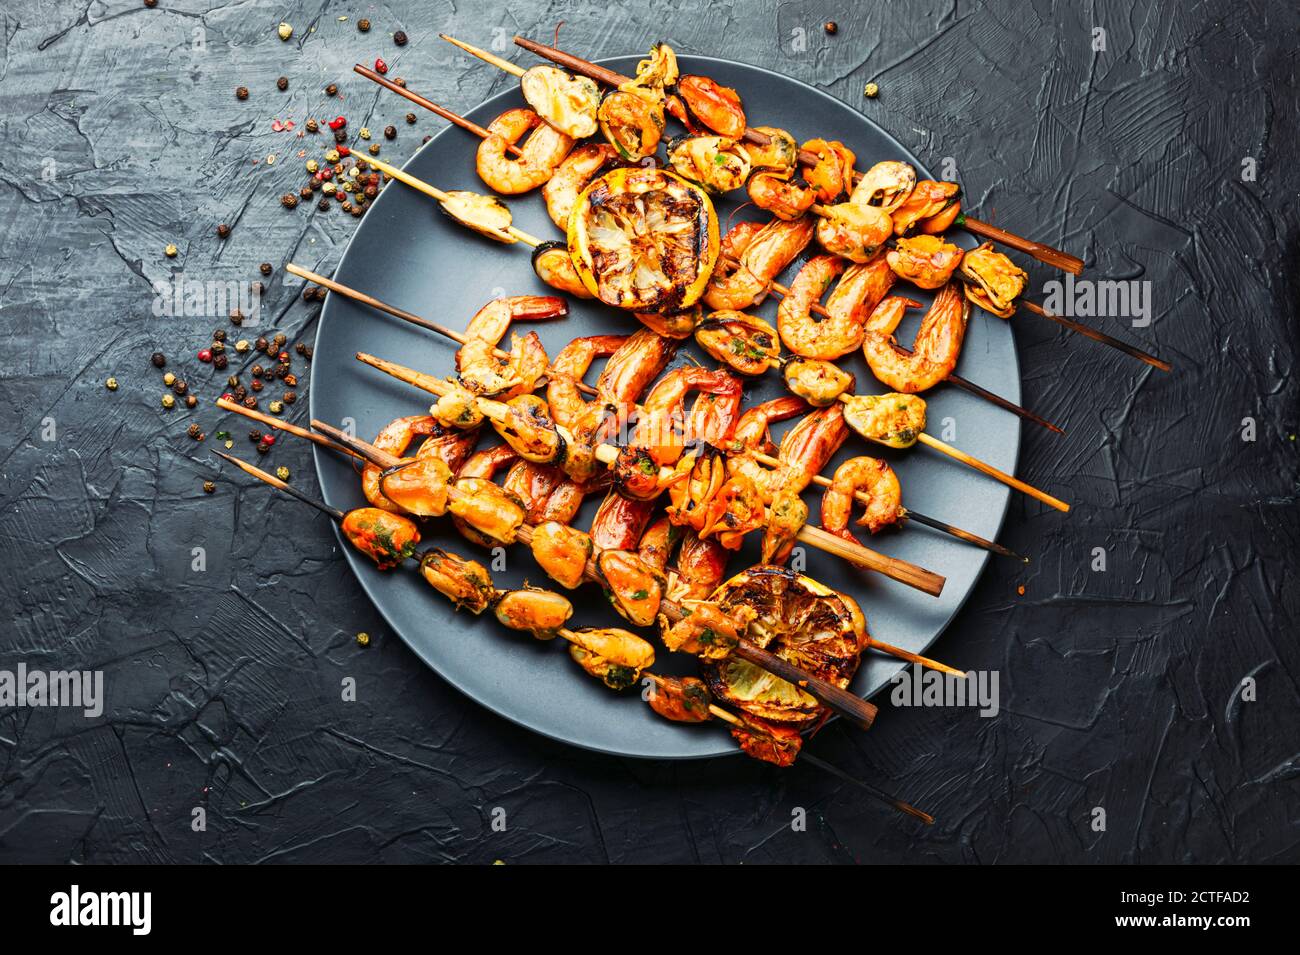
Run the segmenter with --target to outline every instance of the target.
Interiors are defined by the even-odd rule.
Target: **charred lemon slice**
[[[858,667],[860,654],[867,641],[866,623],[855,601],[811,579],[780,566],[759,566],[746,570],[721,585],[711,597],[725,614],[746,606],[757,614],[747,630],[747,638],[808,672],[846,688]],[[702,662],[702,673],[715,697],[762,719],[789,725],[804,725],[820,717],[821,706],[808,692],[733,655],[717,662]]]
[[[571,212],[567,235],[569,252],[575,268],[585,287],[602,302],[632,311],[661,313],[682,311],[694,305],[704,293],[718,256],[719,234],[716,212],[703,189],[659,168],[618,168],[594,180],[580,195]]]

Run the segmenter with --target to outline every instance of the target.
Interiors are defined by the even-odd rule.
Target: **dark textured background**
[[[104,719],[40,709],[0,710],[0,861],[679,861],[1216,862],[1300,860],[1300,657],[1296,645],[1297,332],[1296,11],[1293,3],[729,3],[499,4],[226,4],[160,0],[159,10],[131,2],[8,2],[0,16],[0,382],[6,422],[0,437],[0,667],[103,668],[109,701]],[[824,88],[871,116],[934,167],[950,155],[980,217],[1087,256],[1092,274],[1150,279],[1156,320],[1144,330],[1112,318],[1097,323],[1176,362],[1169,377],[1031,318],[1016,319],[1027,405],[1066,425],[1067,438],[1028,428],[1019,472],[1078,503],[1067,518],[1014,498],[1003,541],[1036,558],[1027,569],[996,561],[933,654],[968,668],[1001,670],[1003,713],[993,721],[963,711],[886,709],[869,735],[831,725],[814,751],[934,811],[940,823],[925,831],[807,765],[783,772],[739,758],[671,765],[611,759],[561,747],[497,719],[430,674],[381,623],[342,563],[325,523],[268,494],[200,491],[218,469],[183,432],[192,419],[215,431],[217,382],[192,357],[217,321],[154,319],[150,283],[180,268],[198,278],[251,280],[261,260],[334,263],[355,223],[347,216],[280,209],[277,195],[300,184],[302,141],[270,130],[271,119],[348,114],[353,125],[400,126],[384,157],[401,160],[438,122],[404,126],[405,105],[347,71],[382,54],[396,74],[449,105],[467,107],[508,82],[436,40],[442,29],[483,45],[517,32],[543,39],[563,19],[562,45],[593,57],[642,51],[652,39],[772,67]],[[148,354],[160,346],[194,384],[205,405],[164,414]],[[292,341],[311,338],[315,314],[276,273],[265,307]],[[306,447],[283,441],[267,459],[312,484]],[[356,677],[360,702],[338,702],[342,677]],[[1257,703],[1236,698],[1245,676],[1258,680]],[[191,572],[191,547],[207,548],[207,572]],[[793,808],[808,809],[808,831],[790,831]],[[1090,571],[1092,548],[1107,548],[1107,571]],[[208,810],[207,832],[190,831],[196,806]],[[492,807],[506,809],[507,831],[491,831]],[[298,31],[286,45],[274,33],[282,17]],[[1092,808],[1106,809],[1107,831],[1091,831]],[[1106,29],[1106,52],[1091,51],[1092,28]],[[329,81],[341,83],[343,107],[323,97]],[[1257,161],[1258,181],[1241,181],[1245,157]],[[1245,417],[1258,423],[1255,442],[1240,438]],[[225,243],[213,234],[220,220],[236,226]],[[879,100],[862,98],[866,80],[881,84]],[[402,51],[389,38],[399,27],[412,37]],[[1031,292],[1053,275],[1035,266]]]

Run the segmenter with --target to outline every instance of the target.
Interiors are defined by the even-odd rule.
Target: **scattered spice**
[[[381,58],[376,58],[374,65],[375,71],[382,75],[388,74],[388,67],[385,61]]]
[[[281,196],[280,201],[283,206],[288,209],[292,209],[296,207],[299,201],[299,197],[295,194],[291,192],[287,192]]]
[[[337,95],[338,89],[337,84],[331,83],[325,88],[325,92],[328,96],[332,97]]]
[[[175,400],[172,394],[168,393],[164,393],[161,398],[161,404],[164,409],[169,409],[174,408]]]
[[[384,130],[384,134],[385,138],[392,140],[396,138],[397,132],[396,127],[392,125],[387,125]]]
[[[260,263],[259,270],[263,276],[270,276],[273,271],[273,266],[268,262]]]
[[[393,38],[395,45],[400,47],[406,45],[408,41],[408,35],[403,31],[399,30],[394,33]]]
[[[229,358],[224,352],[214,355],[213,362],[214,368],[218,370],[225,370],[228,366]]]
[[[318,172],[320,168],[318,161],[314,159],[310,159],[305,164],[305,168],[308,173],[314,174]],[[267,267],[269,271],[269,263]],[[265,274],[269,274],[268,270]]]
[[[188,386],[186,381],[182,379],[177,379],[172,386],[173,392],[178,396],[182,396],[186,394],[188,390]]]
[[[286,391],[283,397],[283,401],[288,404],[293,404],[296,402],[297,398],[296,392],[292,391]]]
[[[368,152],[372,155],[379,155],[380,151],[380,144],[376,143],[372,143],[368,148]]]
[[[319,130],[319,122],[314,118],[309,118],[306,122],[305,127],[307,132],[311,134],[316,134]]]
[[[371,133],[368,127],[362,127],[358,134],[362,140],[369,140],[371,137]]]
[[[366,632],[358,632],[355,639],[358,645],[362,647],[368,647],[371,641],[370,635]]]
[[[168,371],[163,377],[163,382],[165,386],[170,388],[175,382],[177,380],[175,375]]]
[[[228,237],[231,231],[231,227],[226,223],[220,223],[217,227],[216,232],[219,238],[224,239]]]
[[[392,81],[395,85],[401,88],[406,88],[407,85],[405,80],[401,76],[392,78]]]
[[[283,481],[288,481],[290,477],[290,471],[288,467],[282,465],[276,469],[276,476]]]
[[[251,346],[247,339],[240,339],[235,346],[237,352],[242,354],[247,352],[250,350]]]
[[[116,391],[119,386],[118,380],[114,377],[108,377],[105,382],[105,387],[111,391]]]
[[[198,403],[197,397],[193,395],[190,395],[185,398],[186,407],[190,409],[197,407]]]
[[[143,0],[145,8],[154,9],[157,5],[157,0]]]
[[[864,95],[869,98],[874,98],[878,96],[879,92],[879,87],[877,83],[873,82],[868,82],[864,88]]]
[[[824,30],[827,35],[835,35],[838,31],[838,24],[834,21],[827,21],[824,25]]]
[[[287,341],[287,336],[283,333],[277,333],[274,337],[274,343],[277,348],[278,349],[284,345]]]
[[[334,119],[329,121],[329,127],[333,130],[337,131],[345,128],[347,124],[347,120],[344,116],[340,115]]]
[[[245,86],[238,86],[235,92],[237,99],[242,100],[247,100],[249,96],[249,89]]]
[[[249,435],[248,435],[250,442],[254,443],[258,442],[262,437],[262,433],[258,430],[254,429],[249,431]]]
[[[322,198],[318,204],[318,209],[322,211],[327,211],[331,208],[331,204],[328,198]]]
[[[259,392],[263,389],[264,385],[261,379],[259,378],[253,380],[250,386],[254,392]]]
[[[243,403],[246,408],[252,409],[256,409],[257,405],[257,399],[252,396],[248,396],[243,399]]]
[[[224,329],[219,328],[214,330],[213,335],[213,340],[216,342],[224,342],[228,336]]]
[[[201,428],[198,423],[191,423],[187,430],[187,435],[193,439],[198,440],[202,434]]]
[[[414,125],[417,120],[416,114],[409,112],[405,115],[405,119],[408,125]]]
[[[288,22],[281,22],[278,26],[277,31],[278,35],[282,41],[287,41],[293,36],[293,28]]]
[[[216,485],[215,482],[209,480],[204,482],[203,487],[203,491],[208,494],[214,493],[216,489]]]
[[[269,411],[274,414],[281,414],[283,411],[283,403],[277,400],[270,402],[268,407]]]
[[[232,324],[236,326],[241,326],[244,319],[244,315],[240,309],[236,308],[230,311],[229,315],[229,319]]]
[[[151,357],[151,361],[154,366],[160,368],[164,367],[166,363],[166,359],[162,352],[154,352]]]
[[[288,89],[289,83],[288,77],[280,76],[276,82],[277,87],[280,91],[284,91]]]
[[[357,27],[360,32],[369,32],[371,25],[371,21],[367,18],[362,18],[357,21]]]
[[[212,360],[212,353],[210,349],[204,348],[197,353],[198,360],[205,363],[210,363]]]
[[[169,258],[175,258],[178,253],[178,249],[176,245],[170,243],[165,247],[164,252],[165,256]]]
[[[257,337],[255,345],[258,351],[266,352],[269,346],[268,340],[264,337]],[[259,367],[261,366],[254,366],[253,374],[260,374]]]

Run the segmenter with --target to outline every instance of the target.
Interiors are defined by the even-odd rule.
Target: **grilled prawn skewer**
[[[340,523],[346,538],[384,570],[408,559],[417,559],[423,579],[458,606],[478,614],[490,608],[505,627],[530,633],[539,640],[562,638],[570,644],[570,654],[583,669],[617,690],[648,679],[651,689],[646,699],[658,714],[676,722],[704,722],[713,717],[727,723],[747,754],[781,766],[789,766],[802,751],[803,737],[716,705],[701,682],[692,678],[665,677],[648,671],[654,660],[653,646],[635,634],[615,628],[585,628],[574,631],[564,625],[572,614],[572,604],[559,593],[533,588],[506,590],[495,587],[488,571],[478,563],[437,547],[417,556],[418,529],[407,519],[368,507],[346,513],[332,508],[260,469],[225,453],[217,452],[218,456],[259,480],[311,506]],[[809,754],[803,754],[805,761],[855,785],[894,808],[932,825],[934,818]]]
[[[773,237],[788,248],[774,257],[769,257],[770,268],[757,271],[750,262],[741,263],[730,255],[725,239],[719,260],[719,268],[727,270],[745,283],[757,283],[744,305],[756,304],[753,300],[771,291],[785,298],[792,295],[792,290],[776,281],[776,275],[796,257],[812,236],[811,225],[801,239],[785,226],[798,224],[777,222],[771,224],[780,234]],[[534,249],[533,266],[539,277],[554,287],[584,299],[592,295],[578,278],[564,243],[542,242],[532,237]],[[1038,415],[954,373],[949,368],[945,380],[1007,411],[1057,433],[1062,433],[1061,429]],[[667,316],[636,312],[637,319],[661,334],[676,338],[688,337],[700,321],[696,312]],[[480,137],[489,135],[483,128],[447,109],[418,96],[413,101],[433,108],[437,114]],[[436,198],[435,193],[418,179],[379,160],[370,160],[373,166],[390,177]],[[586,155],[576,154],[560,166],[561,174],[569,163],[579,163],[592,174],[600,168],[589,163]],[[732,241],[743,232],[749,240],[755,238],[749,230],[762,228],[753,223],[742,223],[727,234]],[[807,303],[806,310],[831,320],[837,317],[815,300]],[[372,78],[372,71],[358,65],[357,72]],[[548,206],[559,223],[552,199],[548,194]],[[904,356],[911,353],[896,344],[893,349]],[[755,248],[765,247],[763,238],[759,237]],[[398,87],[404,94],[410,92]]]

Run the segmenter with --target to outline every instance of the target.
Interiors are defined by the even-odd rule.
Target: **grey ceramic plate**
[[[737,752],[729,736],[714,725],[686,726],[664,722],[632,693],[617,695],[577,669],[560,642],[542,643],[500,627],[493,618],[456,613],[410,569],[383,574],[345,545],[343,549],[362,586],[398,635],[430,666],[467,696],[510,720],[557,740],[608,753],[649,758],[698,758]],[[361,221],[336,273],[338,280],[435,321],[461,328],[493,296],[552,292],[531,272],[528,248],[495,244],[458,228],[423,195],[393,182]],[[430,398],[355,361],[361,350],[442,376],[450,373],[454,344],[335,295],[329,295],[319,324],[310,391],[312,416],[337,424],[350,417],[366,439],[396,416],[422,412]],[[929,647],[962,607],[989,555],[920,527],[879,534],[869,545],[947,576],[946,589],[937,599],[842,563],[814,549],[806,554],[806,573],[859,599],[875,637],[919,653]],[[783,127],[802,140],[821,135],[842,140],[859,155],[859,170],[885,158],[919,162],[879,127],[846,105],[808,85],[757,67],[682,55],[682,71],[707,74],[741,92],[751,123]],[[908,452],[885,452],[852,436],[834,463],[856,454],[885,454],[897,468],[906,506],[995,538],[1007,509],[1008,489],[920,446]],[[928,396],[930,430],[937,435],[950,427],[955,445],[1009,472],[1014,470],[1019,446],[1018,419],[948,385]],[[1017,359],[1009,326],[976,310],[957,371],[1018,403],[1020,395]],[[477,138],[451,126],[434,137],[406,165],[405,170],[444,189],[484,189],[473,170]],[[573,301],[568,319],[535,326],[552,357],[575,336],[634,331],[635,319],[598,304]],[[318,477],[329,504],[345,509],[365,503],[351,465],[317,448]],[[558,237],[538,193],[509,199],[516,225],[540,237]],[[878,692],[900,668],[897,660],[868,651],[852,688],[865,696]],[[620,623],[594,586],[575,592],[576,627]],[[494,574],[499,586],[547,582],[525,549],[509,552],[506,569]],[[514,86],[466,114],[483,125],[505,109],[525,104]],[[425,542],[483,558],[444,521],[430,524]],[[784,393],[779,376],[769,375],[747,387],[746,407]],[[877,386],[858,353],[845,360],[865,392]],[[692,673],[693,660],[662,654],[656,670]],[[758,561],[757,541],[731,560],[735,572]],[[607,60],[606,65],[630,74],[638,57]],[[590,499],[577,523],[587,527],[599,500]],[[725,199],[717,205],[723,224],[739,203]],[[700,355],[692,344],[678,352],[677,364]],[[950,640],[947,653],[960,665],[960,642]],[[900,329],[900,340],[909,341],[918,319]],[[776,306],[771,300],[759,312],[774,322]],[[819,494],[807,495],[815,520]],[[738,217],[763,218],[752,206]]]

